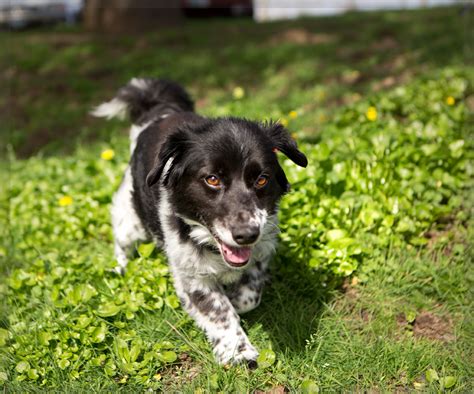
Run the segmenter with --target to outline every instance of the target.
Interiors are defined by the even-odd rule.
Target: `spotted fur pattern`
[[[159,209],[164,236],[164,248],[169,258],[171,269],[174,279],[175,288],[183,307],[194,319],[199,327],[204,330],[213,347],[213,351],[218,361],[223,364],[248,361],[252,367],[252,362],[256,360],[258,353],[248,339],[240,324],[239,314],[247,312],[257,307],[260,302],[264,284],[268,277],[267,272],[268,263],[275,249],[277,232],[275,224],[276,218],[271,218],[260,241],[255,247],[253,260],[242,270],[233,269],[227,266],[219,255],[212,251],[197,251],[195,245],[182,242],[178,231],[173,228],[173,224],[177,218],[170,203],[167,191],[163,187],[161,193],[163,197],[160,203]],[[205,239],[209,239],[210,235],[202,226],[195,224],[195,231],[201,232],[200,236]]]
[[[119,188],[113,199],[111,211],[118,273],[126,269],[128,254],[136,242],[151,239],[166,251],[177,294],[183,307],[204,331],[212,345],[216,359],[222,364],[246,362],[251,367],[255,367],[258,353],[241,327],[239,314],[249,312],[260,304],[264,285],[268,278],[268,266],[275,249],[278,230],[277,221],[278,202],[289,186],[287,179],[275,156],[275,147],[298,165],[306,166],[306,157],[299,151],[286,130],[279,124],[261,124],[235,118],[207,119],[194,113],[194,105],[183,88],[172,81],[133,78],[112,100],[97,107],[92,114],[101,117],[122,117],[127,113],[133,122],[130,132],[130,148],[132,157]],[[213,190],[204,184],[203,172],[221,175],[225,187]],[[256,179],[264,174],[269,183],[264,189],[257,188]],[[224,150],[215,150],[216,145]]]

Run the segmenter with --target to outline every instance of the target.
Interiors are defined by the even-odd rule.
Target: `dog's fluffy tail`
[[[97,117],[103,117],[110,119],[115,117],[124,119],[128,114],[133,123],[139,122],[141,117],[152,109],[156,107],[164,112],[183,112],[194,111],[194,104],[185,89],[178,84],[172,81],[162,79],[146,78],[133,78],[129,83],[120,89],[112,100],[102,103],[91,111],[91,114]]]

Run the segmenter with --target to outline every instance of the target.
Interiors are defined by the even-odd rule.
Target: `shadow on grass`
[[[316,332],[324,305],[332,299],[335,293],[336,284],[325,285],[320,276],[306,266],[305,262],[296,262],[280,257],[274,266],[271,283],[265,288],[261,305],[243,318],[250,324],[261,324],[264,330],[268,335],[274,349],[281,352],[303,352],[307,340]]]

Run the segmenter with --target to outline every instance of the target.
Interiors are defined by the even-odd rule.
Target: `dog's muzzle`
[[[260,234],[260,230],[258,226],[240,226],[232,229],[231,233],[234,240],[238,245],[244,245],[242,246],[253,244],[258,238]]]

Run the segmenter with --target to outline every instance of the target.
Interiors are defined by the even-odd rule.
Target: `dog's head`
[[[264,124],[234,118],[223,118],[207,121],[197,126],[184,126],[177,132],[171,135],[161,148],[156,164],[147,177],[147,183],[150,187],[159,181],[166,190],[177,215],[191,229],[190,236],[198,243],[211,245],[219,249],[225,262],[232,267],[244,267],[251,258],[252,248],[260,239],[264,233],[268,216],[276,214],[278,202],[283,194],[289,190],[289,183],[277,159],[276,151],[280,151],[295,163],[305,168],[307,160],[285,128],[280,123]]]

